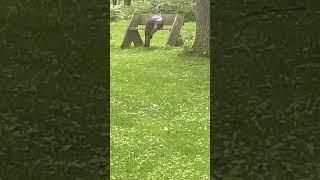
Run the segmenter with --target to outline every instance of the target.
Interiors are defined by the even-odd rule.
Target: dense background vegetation
[[[119,5],[112,5],[111,3],[110,12],[110,21],[126,20],[130,19],[132,14],[135,13],[155,13],[157,4],[157,0],[133,0],[130,6],[127,6],[122,3]],[[162,8],[162,13],[167,14],[184,14],[185,16],[185,21],[195,21],[195,15],[194,8],[195,4],[194,0],[165,0],[161,2]]]

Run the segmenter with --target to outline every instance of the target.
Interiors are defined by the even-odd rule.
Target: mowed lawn
[[[209,179],[209,84],[209,58],[204,58],[184,55],[181,48],[163,48],[168,35],[168,31],[161,31],[156,33],[151,43],[152,48],[148,49],[141,48],[119,49],[120,44],[127,28],[128,22],[111,23],[111,132],[111,179],[116,180],[172,179],[177,180],[181,179],[200,180]],[[185,23],[183,31],[195,31],[195,23]]]

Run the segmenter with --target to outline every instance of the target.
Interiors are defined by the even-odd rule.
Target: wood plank
[[[178,14],[162,14],[162,15],[164,26],[170,25],[170,26],[172,25],[175,18]],[[145,25],[147,22],[149,18],[150,18],[155,14],[141,14],[140,21],[139,20],[139,25]]]
[[[143,46],[143,42],[141,37],[138,31],[136,30],[134,31],[130,31],[129,33],[133,41],[135,47]]]
[[[170,32],[167,42],[168,45],[172,46],[176,46],[178,42],[180,34],[181,29],[184,23],[184,15],[177,15],[173,23],[171,32]]]
[[[146,29],[143,27],[139,27],[139,25],[144,25],[148,22],[146,21],[154,14],[137,14],[137,13],[132,15],[128,28],[122,42],[120,46],[120,48],[126,48],[130,47],[131,43],[133,42],[135,46],[135,47],[142,46],[143,46],[143,42],[140,35],[138,30],[142,30]],[[169,30],[170,32],[167,42],[168,45],[175,46],[180,45],[179,40],[181,28],[184,24],[184,15],[176,14],[162,14],[162,15],[164,22],[164,26],[171,26],[169,27],[164,27],[159,30]]]
[[[137,27],[139,24],[141,18],[141,14],[136,13],[134,14],[133,14],[130,22],[129,27]]]
[[[136,40],[137,38],[136,33],[130,33],[132,32],[128,29],[131,27],[138,27],[141,16],[140,14],[133,14],[124,37],[122,42],[120,46],[120,48],[126,48],[130,47],[130,46],[134,39],[135,40],[138,42],[135,43],[139,44],[139,40]],[[141,40],[142,42],[142,40],[140,36],[139,34],[139,36]]]

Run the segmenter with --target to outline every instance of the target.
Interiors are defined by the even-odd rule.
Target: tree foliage
[[[214,132],[212,149],[214,153],[212,158],[213,176],[217,179],[262,179],[319,179],[320,159],[319,152],[320,144],[318,140],[320,136],[319,118],[320,114],[319,88],[320,76],[318,57],[320,48],[319,41],[320,16],[317,12],[320,4],[315,1],[298,1],[284,0],[280,3],[273,1],[262,1],[258,3],[254,1],[230,1],[221,0],[215,1],[214,20],[213,28],[214,32],[214,40],[212,48],[214,48],[212,69],[213,99],[212,110],[213,119],[212,132]]]

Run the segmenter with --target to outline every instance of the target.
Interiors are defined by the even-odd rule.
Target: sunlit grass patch
[[[111,179],[121,180],[134,179],[209,179],[209,59],[205,58],[189,56],[181,56],[182,48],[165,48],[165,44],[169,31],[160,31],[156,33],[151,43],[152,48],[131,48],[123,50],[119,48],[127,27],[127,22],[119,22],[111,24],[111,124]],[[182,31],[195,32],[195,23],[186,23]],[[144,34],[140,31],[142,38]]]

